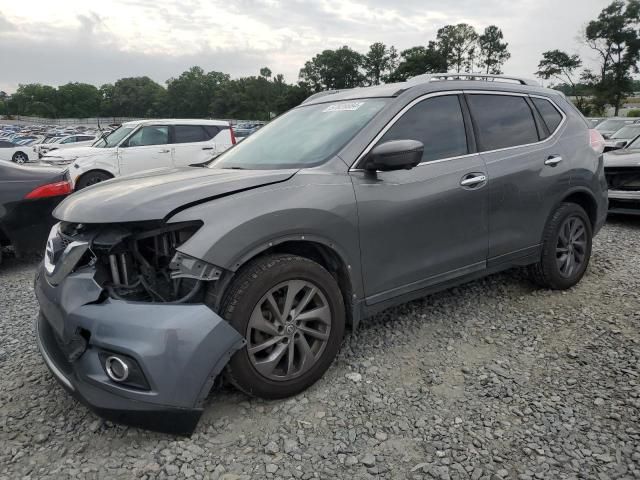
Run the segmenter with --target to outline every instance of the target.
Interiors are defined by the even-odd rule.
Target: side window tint
[[[403,140],[407,139],[421,141],[424,146],[422,161],[425,162],[468,154],[468,149],[464,121],[459,99],[456,95],[445,95],[424,100],[413,107],[408,111],[387,131],[378,144],[393,140]]]
[[[131,147],[138,146],[160,145],[169,143],[168,136],[168,126],[146,126],[139,129],[127,142],[127,146]]]
[[[198,125],[175,125],[174,128],[174,143],[183,143],[202,142],[207,140],[210,138],[205,130],[202,126]]]
[[[531,98],[531,99],[544,121],[547,126],[550,133],[555,132],[562,120],[562,115],[553,104],[549,101],[544,99],[538,98]]]
[[[538,134],[532,111],[524,97],[506,95],[472,94],[468,98],[469,106],[476,125],[480,150],[485,151],[535,143],[539,141]]]
[[[203,127],[206,131],[208,136],[208,139],[211,139],[218,135],[219,132],[220,134],[221,128],[222,127],[219,127],[211,125],[206,125]]]

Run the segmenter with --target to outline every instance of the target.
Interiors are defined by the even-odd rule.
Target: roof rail
[[[456,80],[478,80],[504,82],[514,82],[521,85],[536,86],[540,86],[540,83],[535,80],[522,78],[511,76],[476,73],[438,73],[434,74],[426,74],[413,77],[406,81],[413,83],[417,83],[437,81]]]

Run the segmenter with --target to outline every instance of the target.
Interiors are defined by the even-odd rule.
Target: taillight
[[[594,129],[589,129],[589,135],[590,145],[596,153],[601,154],[604,152],[605,145],[605,141],[599,131]]]
[[[70,181],[62,181],[58,182],[44,185],[40,186],[33,190],[25,196],[25,199],[34,199],[50,197],[57,196],[66,195],[72,192],[72,187]]]
[[[232,145],[235,145],[236,143],[236,138],[233,129],[232,125],[230,123],[229,128],[231,137],[231,141]]]

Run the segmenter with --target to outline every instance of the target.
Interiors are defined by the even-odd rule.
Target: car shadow
[[[607,220],[607,224],[612,225],[627,227],[635,229],[640,229],[640,215],[633,215],[615,214],[613,213],[608,215]]]

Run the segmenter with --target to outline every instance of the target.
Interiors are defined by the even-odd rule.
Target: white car
[[[9,141],[4,140],[0,140],[0,160],[11,161],[15,163],[22,164],[36,160],[36,158],[31,145],[33,144],[34,140],[25,141],[23,144],[19,145]]]
[[[206,162],[235,144],[235,138],[229,122],[213,120],[188,120],[166,119],[162,120],[146,120],[123,123],[120,127],[96,142],[90,147],[81,147],[49,152],[42,157],[43,162],[53,165],[73,164],[69,169],[72,182],[76,190],[112,178],[154,169],[187,166]]]
[[[90,134],[73,134],[75,135],[70,135],[60,138],[53,142],[41,143],[33,147],[34,151],[39,158],[46,153],[51,151],[81,146],[91,146],[97,139],[96,135]]]

